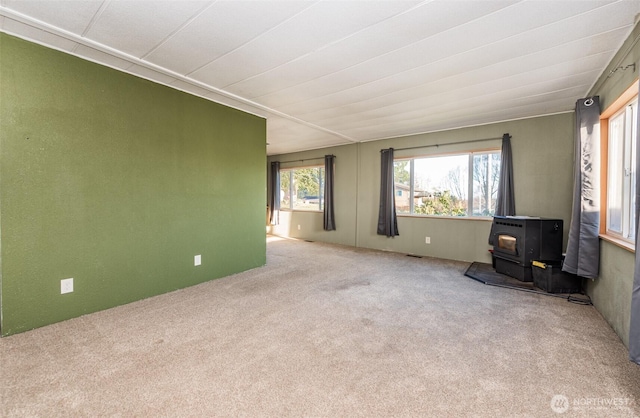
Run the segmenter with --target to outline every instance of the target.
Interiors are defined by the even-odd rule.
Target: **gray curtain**
[[[280,199],[280,164],[277,160],[271,163],[270,172],[270,180],[269,187],[270,191],[269,196],[269,223],[272,225],[278,225],[279,221]]]
[[[389,237],[399,236],[397,224],[397,220],[395,203],[394,182],[394,152],[393,148],[381,150],[381,178],[380,197],[379,216],[377,230],[377,235],[385,235]]]
[[[599,226],[600,210],[599,205],[600,175],[599,170],[600,128],[599,124],[600,112],[599,97],[595,97],[577,100],[575,115],[575,142],[573,202],[568,244],[564,263],[562,269],[567,272],[588,278],[598,278],[599,264]]]
[[[334,183],[335,161],[335,155],[325,155],[325,172],[324,195],[324,230],[329,231],[336,230],[334,206]]]
[[[635,208],[635,223],[636,227],[635,242],[636,249],[635,254],[635,262],[634,281],[632,291],[631,312],[629,339],[629,356],[630,360],[640,365],[640,251],[638,251],[638,236],[640,233],[640,228],[638,228],[640,224],[640,152],[636,153],[636,173]],[[639,149],[640,143],[640,118],[638,118],[638,123],[636,133],[636,149]]]
[[[513,159],[510,141],[511,137],[508,133],[504,133],[502,138],[501,161],[500,175],[499,179],[496,205],[495,216],[511,216],[516,215],[514,191],[513,164]],[[490,245],[494,244],[493,235],[494,237],[493,224],[492,225],[489,240]]]

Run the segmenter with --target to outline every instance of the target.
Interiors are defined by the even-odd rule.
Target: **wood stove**
[[[534,217],[514,216],[501,217],[496,215],[493,222],[492,229],[494,266],[497,272],[508,275],[522,281],[532,281],[532,274],[531,265],[532,261],[553,262],[560,262],[562,258],[563,226],[563,219],[550,219]]]

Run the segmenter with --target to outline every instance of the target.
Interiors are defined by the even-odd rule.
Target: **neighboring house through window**
[[[397,212],[402,213],[408,213],[410,210],[410,187],[402,183],[394,182],[395,198],[395,203]]]
[[[396,193],[396,212],[400,214],[465,217],[471,216],[480,217],[491,217],[495,213],[495,209],[500,168],[500,150],[473,152],[405,159],[397,159],[394,163],[394,181]]]

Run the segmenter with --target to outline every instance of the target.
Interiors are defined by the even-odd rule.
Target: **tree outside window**
[[[394,185],[396,189],[408,188],[413,199],[403,201],[396,197],[396,209],[398,213],[422,215],[463,217],[464,216],[493,216],[495,208],[500,167],[500,152],[496,151],[471,153],[399,160],[394,163]]]
[[[324,208],[324,167],[318,166],[314,167],[287,169],[280,171],[281,181],[281,209],[320,211]]]

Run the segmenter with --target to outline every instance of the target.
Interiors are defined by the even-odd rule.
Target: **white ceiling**
[[[412,1],[408,0],[232,1],[93,0],[67,1],[0,0],[0,30],[267,118],[269,155],[569,111],[573,109],[577,99],[586,95],[631,31],[640,7],[640,0],[606,1],[510,1],[472,0]]]

